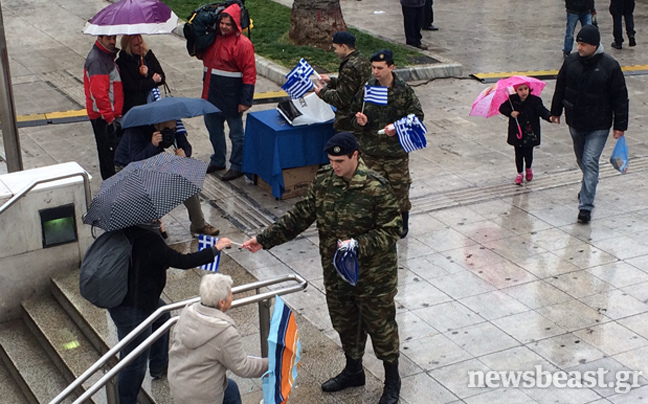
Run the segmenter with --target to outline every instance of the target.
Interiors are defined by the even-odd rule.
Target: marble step
[[[51,289],[52,295],[93,345],[97,351],[103,354],[118,342],[117,331],[107,310],[98,308],[90,303],[81,296],[78,289],[78,271],[73,271],[69,273],[52,278],[52,285]],[[173,404],[166,378],[153,380],[147,372],[138,401],[142,404]],[[118,362],[116,358],[111,364]]]
[[[100,355],[80,329],[51,295],[35,297],[22,302],[23,314],[23,319],[47,353],[50,358],[69,383],[71,382],[99,359]],[[105,391],[102,389],[92,397],[93,402],[97,404],[107,403]],[[83,384],[84,391],[102,377],[103,373],[99,372]]]
[[[28,401],[27,400],[24,395],[23,395],[19,386],[4,363],[0,359],[0,397],[2,397],[2,402],[5,404],[22,404]]]
[[[49,357],[42,346],[23,320],[18,319],[3,323],[0,329],[0,354],[2,361],[22,392],[23,400],[15,402],[35,404],[48,403],[69,384]],[[2,403],[6,402],[6,396],[2,393]],[[73,399],[69,398],[64,403],[72,403]],[[2,387],[0,391],[3,392],[8,389]]]

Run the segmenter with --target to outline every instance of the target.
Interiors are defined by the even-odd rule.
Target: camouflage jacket
[[[424,115],[421,105],[413,89],[397,74],[393,74],[394,79],[392,85],[388,90],[388,105],[379,105],[367,102],[364,107],[364,113],[369,120],[364,127],[358,124],[354,112],[352,119],[355,134],[358,139],[360,151],[373,157],[402,158],[407,156],[400,144],[397,136],[378,135],[377,132],[389,124],[410,114],[416,114],[422,122]],[[361,111],[364,98],[364,89],[357,94],[351,111]],[[368,84],[374,86],[380,86],[379,82],[372,77]]]
[[[336,115],[334,127],[337,131],[353,131],[350,116],[352,111],[350,109],[354,97],[363,86],[371,77],[371,63],[357,50],[355,50],[343,59],[340,65],[338,77],[332,77],[330,83],[319,92],[319,97],[327,103],[333,105],[336,109]]]
[[[395,292],[397,283],[397,255],[396,244],[401,235],[402,220],[398,203],[388,182],[373,171],[369,170],[359,158],[359,165],[352,179],[345,179],[336,175],[330,165],[324,166],[313,181],[306,196],[274,224],[270,226],[257,236],[257,240],[266,250],[293,239],[307,228],[316,221],[319,235],[319,245],[325,285],[328,292],[369,296],[375,296]],[[352,238],[358,241],[357,257],[359,264],[359,281],[355,288],[344,281],[337,273],[333,263],[338,241]]]

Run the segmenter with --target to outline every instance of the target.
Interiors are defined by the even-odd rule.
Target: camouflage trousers
[[[411,211],[411,204],[409,198],[409,190],[412,182],[409,171],[409,156],[402,158],[396,158],[392,159],[379,157],[375,157],[363,154],[362,158],[368,168],[376,172],[388,180],[398,200],[401,213]]]
[[[327,292],[327,304],[334,329],[338,332],[345,354],[353,359],[361,359],[364,354],[367,336],[371,336],[372,344],[377,358],[384,361],[393,362],[399,358],[399,341],[398,326],[395,318],[396,312],[394,298],[396,291],[388,294],[372,296],[341,295]]]

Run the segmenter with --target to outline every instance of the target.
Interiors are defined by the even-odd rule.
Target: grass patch
[[[333,52],[327,52],[320,49],[308,46],[295,46],[288,41],[288,34],[290,27],[290,8],[270,0],[246,0],[246,6],[253,21],[254,27],[251,32],[251,39],[255,47],[256,53],[262,56],[288,68],[292,68],[303,57],[312,65],[318,66],[332,72],[337,71],[339,64],[339,60]],[[408,57],[416,58],[425,57],[425,55],[401,45],[393,44],[351,28],[349,29],[357,38],[356,46],[364,56],[368,57],[378,50],[386,48],[390,49],[394,52],[396,66],[408,66]],[[198,7],[205,4],[205,0],[163,0],[178,16],[184,20]]]

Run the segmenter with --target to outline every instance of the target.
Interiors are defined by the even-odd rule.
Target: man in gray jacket
[[[242,404],[238,385],[232,380],[225,377],[228,369],[240,377],[255,378],[261,377],[268,369],[268,359],[247,356],[244,349],[242,338],[237,329],[234,320],[224,313],[232,306],[232,280],[230,276],[219,274],[208,274],[203,277],[200,286],[201,301],[185,308],[181,314],[175,330],[174,341],[169,353],[169,375],[168,380],[172,395],[176,404]]]

